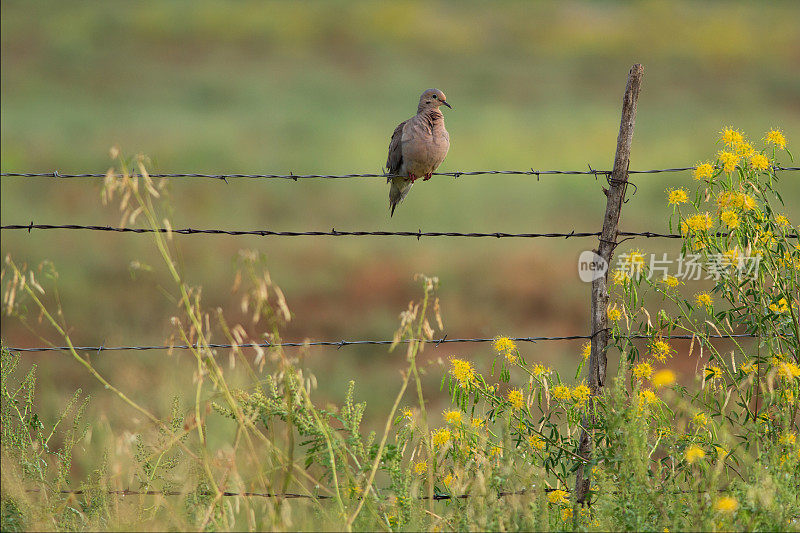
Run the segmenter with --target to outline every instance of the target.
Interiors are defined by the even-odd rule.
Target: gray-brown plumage
[[[416,116],[398,124],[391,137],[386,165],[387,172],[398,176],[386,179],[390,184],[389,196],[391,216],[397,206],[408,194],[415,180],[420,177],[427,181],[445,158],[449,148],[449,134],[445,128],[443,116],[439,108],[442,105],[452,108],[446,101],[444,93],[437,89],[427,89],[421,95]]]

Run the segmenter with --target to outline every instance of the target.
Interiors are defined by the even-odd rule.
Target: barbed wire
[[[95,225],[57,224],[36,224],[32,223],[26,224],[1,225],[0,230],[25,230],[29,232],[35,229],[40,230],[82,230],[127,233],[172,233],[185,235],[198,234],[217,234],[239,236],[243,235],[295,237],[304,236],[389,236],[412,237],[419,239],[423,237],[526,238],[564,238],[600,236],[601,232],[578,232],[574,230],[570,232],[540,233],[473,232],[438,232],[417,230],[417,231],[342,231],[333,228],[328,231],[287,231],[265,230],[226,230],[220,229],[174,228],[133,228]],[[671,238],[682,238],[677,234],[665,234],[650,232],[619,232],[623,236],[635,236]]]
[[[287,231],[265,230],[236,230],[181,228],[135,228],[93,225],[60,224],[36,224],[32,223],[26,224],[1,225],[0,230],[25,230],[29,232],[33,230],[82,230],[127,233],[172,233],[184,235],[201,234],[215,234],[237,236],[243,235],[297,237],[304,236],[332,236],[336,237],[349,236],[387,236],[414,237],[419,240],[423,237],[460,237],[483,238],[572,238],[600,236],[602,232],[578,232],[574,230],[569,232],[541,233],[472,232],[450,232],[408,231],[341,231],[333,228],[329,231]],[[632,232],[620,231],[617,235],[625,237],[638,237],[680,239],[683,235],[651,232]],[[728,233],[718,232],[710,236],[727,237]],[[788,234],[787,238],[798,238],[797,234]]]
[[[297,181],[301,179],[340,179],[363,178],[391,178],[399,175],[382,172],[378,173],[320,174],[295,174],[291,172],[287,174],[251,174],[229,173],[155,173],[147,174],[153,178],[206,178],[226,181],[230,179],[283,179]],[[468,171],[434,172],[433,176],[446,176],[457,178],[464,176],[495,175],[511,175],[534,176],[539,177],[545,175],[591,175],[596,178],[601,175],[607,176],[611,175],[612,170],[600,170],[592,169],[590,165],[588,170],[536,170],[532,168],[528,170],[490,170]],[[0,176],[5,177],[22,177],[26,178],[41,177],[47,177],[63,179],[80,178],[105,178],[108,173],[65,173],[55,170],[47,172],[3,172]],[[629,170],[628,174],[645,174],[690,171],[697,169],[694,166],[640,170]],[[800,167],[793,167],[771,166],[772,171],[799,171]],[[130,177],[141,177],[141,174],[133,173]],[[112,176],[122,177],[116,173]]]
[[[235,344],[211,343],[205,346],[195,344],[167,345],[89,346],[72,346],[73,350],[98,352],[109,351],[137,351],[208,348],[215,349],[242,348],[257,348],[335,346],[341,348],[346,346],[406,344],[412,342],[421,342],[437,346],[441,344],[454,343],[486,343],[495,341],[497,337],[487,338],[456,338],[448,339],[446,335],[438,339],[365,340],[357,340],[288,342],[272,343],[268,342]],[[510,337],[511,341],[533,343],[545,341],[590,340],[593,335],[572,335],[568,336],[532,337]],[[703,337],[697,335],[681,334],[661,335],[660,339],[674,339],[711,338],[722,339],[745,338],[758,338],[758,335],[752,334],[707,335]],[[7,347],[8,350],[18,352],[33,352],[66,351],[70,350],[70,346],[54,346],[50,347]],[[615,338],[644,339],[653,338],[653,335],[637,334],[631,335],[619,335]]]

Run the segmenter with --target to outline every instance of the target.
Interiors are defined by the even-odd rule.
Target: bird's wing
[[[403,160],[401,142],[404,127],[408,121],[408,119],[398,125],[395,129],[390,140],[386,165],[387,172],[394,174],[398,174],[402,166]]]

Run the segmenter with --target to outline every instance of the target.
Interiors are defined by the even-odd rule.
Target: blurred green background
[[[713,155],[719,130],[728,124],[744,130],[757,142],[769,128],[782,128],[792,147],[800,135],[800,10],[796,2],[325,2],[2,2],[2,171],[105,172],[110,145],[151,156],[153,172],[302,173],[379,172],[394,126],[414,113],[420,91],[431,86],[444,90],[455,109],[444,111],[453,144],[441,170],[611,168],[618,131],[621,99],[630,65],[639,61],[645,68],[632,152],[631,169],[692,165]],[[589,287],[577,280],[576,259],[596,240],[374,238],[178,236],[182,268],[188,282],[203,286],[206,305],[223,307],[236,319],[236,298],[230,294],[236,251],[248,247],[266,253],[273,279],[282,287],[295,317],[283,332],[286,340],[391,338],[401,310],[421,293],[411,277],[418,272],[439,276],[445,329],[449,337],[569,335],[587,333]],[[598,231],[605,204],[600,183],[584,176],[514,177],[435,178],[416,187],[390,220],[386,184],[379,179],[301,181],[180,179],[169,182],[174,227],[294,230],[405,230],[503,232]],[[82,344],[143,344],[164,342],[175,308],[161,288],[170,286],[147,236],[59,231],[2,232],[2,252],[30,265],[52,259],[60,273],[60,296],[74,342]],[[118,212],[100,205],[98,181],[2,178],[2,224],[34,223],[118,224]],[[382,416],[404,355],[379,347],[310,350],[304,363],[321,378],[319,395],[339,401],[351,377],[370,406],[367,416]],[[190,387],[188,355],[169,358],[158,352],[119,352],[92,357],[101,371],[138,401],[166,414],[171,393]],[[693,186],[689,173],[634,176],[639,193],[624,207],[621,226],[630,231],[667,231],[666,187]],[[77,385],[107,399],[82,368],[58,353],[26,356],[40,365],[42,395],[57,408]],[[524,345],[526,358],[547,361],[571,378],[581,342]],[[473,358],[482,371],[491,363],[489,345],[446,345],[425,352],[431,362],[457,354]],[[38,345],[43,342],[13,319],[2,318],[2,336],[10,346]],[[796,222],[800,216],[798,175],[783,176],[786,213]],[[646,252],[678,252],[674,243],[645,239],[632,244]],[[114,403],[92,407],[102,416],[125,417],[127,409]],[[440,407],[437,370],[429,372],[432,407]],[[155,268],[132,279],[128,266],[135,259]],[[35,333],[59,343],[45,327]]]

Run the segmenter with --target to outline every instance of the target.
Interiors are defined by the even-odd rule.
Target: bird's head
[[[418,111],[422,111],[430,109],[437,109],[443,105],[452,109],[452,107],[446,100],[444,93],[438,89],[432,88],[424,91],[421,96],[419,102]]]

